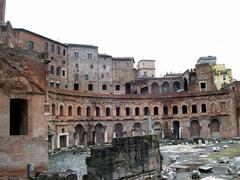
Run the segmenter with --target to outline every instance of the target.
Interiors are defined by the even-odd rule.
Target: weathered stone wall
[[[91,150],[91,157],[87,158],[87,174],[89,179],[94,180],[101,180],[99,179],[110,180],[123,179],[132,178],[138,175],[148,172],[157,171],[161,170],[161,163],[159,145],[158,139],[157,135],[145,135],[147,136],[142,136],[119,138],[113,139],[112,146],[104,146],[93,148]]]

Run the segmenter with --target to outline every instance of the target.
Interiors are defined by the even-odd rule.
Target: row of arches
[[[93,135],[94,140],[93,140],[95,144],[104,144],[105,142],[105,135],[106,127],[101,123],[97,123],[94,128]],[[78,123],[75,127],[75,143],[78,145],[87,144],[86,139],[87,133],[83,125]],[[189,132],[190,130],[190,137],[193,138],[201,137],[201,128],[200,124],[198,120],[192,120],[190,123]],[[182,138],[182,128],[180,122],[176,120],[172,122],[171,134],[171,138],[177,139]],[[164,124],[164,126],[159,122],[155,122],[153,125],[153,132],[158,135],[160,139],[164,138],[165,130],[168,130],[169,127],[168,124]],[[118,122],[114,126],[112,134],[113,138],[115,138],[124,137],[126,134],[126,130],[123,124]],[[215,134],[220,134],[220,121],[217,119],[211,119],[209,125],[210,132],[211,138]],[[133,124],[133,125],[131,133],[132,136],[140,136],[145,134],[145,130],[142,123],[141,122],[137,122]]]
[[[146,83],[141,85],[140,88],[140,94],[146,94],[150,93],[153,94],[157,94],[161,93],[164,94],[177,92],[181,89],[184,88],[181,82],[177,80],[173,82],[165,81],[160,84],[159,82],[152,82],[151,85],[149,85]],[[130,83],[126,83],[125,86],[125,93],[128,94],[133,94],[137,93],[136,90],[136,85],[134,85]],[[151,92],[150,90],[151,87]]]
[[[66,110],[63,105],[59,105],[59,112],[55,104],[53,103],[51,107],[51,110],[52,116],[58,115],[63,116],[115,116],[136,116],[147,115],[147,111],[152,110],[147,106],[142,109],[144,110],[142,110],[138,107],[133,108],[127,107],[123,110],[118,106],[114,109],[108,106],[103,110],[102,110],[100,106],[96,106],[95,108],[88,106],[84,110],[81,106],[77,106],[76,111],[75,113],[74,113],[72,104],[67,107],[67,113],[65,112]],[[190,107],[185,104],[180,107],[177,105],[173,105],[169,110],[169,106],[165,105],[162,107],[162,111],[161,113],[164,115],[173,114],[177,114],[198,113],[206,113],[207,111],[207,104],[203,103],[198,106],[197,104],[192,104]],[[149,114],[154,115],[160,115],[160,109],[159,106],[153,106],[153,111]],[[221,110],[222,112],[226,111],[225,102],[221,102]],[[216,112],[216,108],[214,104],[211,104],[210,111],[212,112]]]

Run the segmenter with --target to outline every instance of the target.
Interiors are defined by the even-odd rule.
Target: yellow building
[[[233,79],[232,76],[232,71],[231,69],[227,69],[225,68],[225,64],[218,64],[211,66],[211,67],[213,74],[214,82],[216,86],[217,90],[219,90],[226,86],[227,84],[231,83]]]

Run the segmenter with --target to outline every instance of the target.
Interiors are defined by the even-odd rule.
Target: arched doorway
[[[114,129],[115,136],[113,137],[119,138],[124,136],[123,127],[124,126],[120,123],[116,123],[118,124],[115,124]]]
[[[138,122],[134,124],[133,129],[132,136],[142,136],[143,134],[142,124]]]
[[[95,139],[94,140],[95,144],[104,144],[105,143],[104,138],[105,130],[102,124],[98,123],[95,127]]]
[[[175,139],[179,139],[180,135],[179,137],[179,131],[180,125],[179,121],[173,121],[173,128],[172,137]]]
[[[215,119],[212,119],[210,123],[210,134],[213,139],[217,139],[220,138],[220,124],[219,120]]]
[[[200,126],[198,121],[197,120],[193,120],[192,122],[191,120],[190,127],[190,136],[191,138],[195,138],[200,137]]]
[[[162,127],[160,122],[155,122],[153,127],[154,133],[158,135],[159,139],[162,139]]]
[[[80,124],[78,124],[75,128],[75,133],[76,145],[81,145],[85,144],[85,138],[84,127]]]

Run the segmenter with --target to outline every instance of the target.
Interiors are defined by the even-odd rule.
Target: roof
[[[111,58],[113,56],[106,54],[98,54],[99,57],[107,57]]]
[[[144,60],[140,60],[137,62],[146,61],[154,61],[155,62],[157,60],[148,60],[144,59],[146,60],[142,59]]]
[[[78,44],[70,43],[66,43],[66,45],[74,47],[79,47],[92,48],[98,48],[98,46],[91,45],[85,44]]]
[[[117,60],[122,61],[129,61],[130,60],[134,62],[135,64],[134,58],[132,57],[113,57],[112,60],[116,60],[119,61]]]
[[[59,44],[59,45],[67,47],[67,45],[63,43],[61,43],[52,39],[46,37],[41,35],[28,30],[21,28],[14,28],[15,31],[20,31],[31,34],[40,38],[42,38],[48,41],[50,41],[54,43]]]

